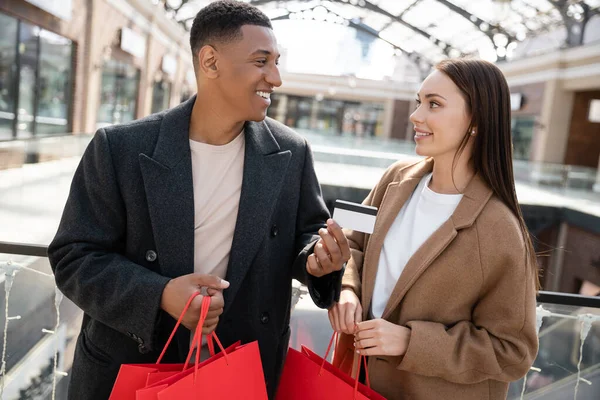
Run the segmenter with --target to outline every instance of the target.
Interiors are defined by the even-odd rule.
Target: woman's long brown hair
[[[440,62],[435,68],[448,76],[456,85],[464,95],[471,118],[471,122],[457,153],[455,160],[459,157],[465,148],[470,137],[470,133],[474,128],[477,134],[473,137],[474,141],[472,160],[475,170],[490,186],[495,194],[513,213],[517,217],[525,243],[527,259],[534,270],[536,282],[536,288],[540,289],[540,284],[536,254],[517,199],[513,171],[513,151],[511,131],[511,120],[510,91],[504,76],[498,67],[489,62],[473,59],[450,59]]]

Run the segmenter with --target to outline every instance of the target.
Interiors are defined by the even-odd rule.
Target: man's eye
[[[259,59],[261,60],[257,60],[256,62],[264,65],[265,63],[266,65],[267,60],[265,59]]]

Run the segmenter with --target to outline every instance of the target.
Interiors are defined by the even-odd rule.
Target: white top
[[[245,148],[245,136],[243,130],[235,139],[225,145],[217,146],[190,140],[192,166],[194,201],[194,273],[210,274],[225,278],[230,255],[239,205],[243,176]],[[203,352],[207,354],[206,343],[206,338],[202,337]],[[192,341],[195,330],[191,330],[190,345],[194,347]]]
[[[403,206],[386,235],[380,255],[372,302],[372,313],[375,318],[381,318],[391,294],[395,287],[398,280],[408,261],[419,248],[452,214],[462,198],[462,194],[440,194],[432,191],[428,186],[432,176],[431,173],[424,176],[411,196]]]
[[[228,264],[239,206],[243,175],[245,147],[245,137],[243,131],[233,141],[221,146],[216,146],[190,140],[190,146],[191,150],[195,215],[194,222],[195,249],[194,254],[194,269],[195,273],[210,274],[225,278]]]

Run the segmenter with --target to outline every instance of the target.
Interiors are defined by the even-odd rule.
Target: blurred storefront
[[[74,43],[69,39],[17,18],[1,13],[0,15],[0,139],[25,138],[38,134],[62,133],[71,131],[72,117],[70,108],[73,88],[73,63]]]
[[[90,132],[104,125],[127,122],[175,106],[195,93],[194,73],[188,46],[188,33],[182,26],[171,20],[152,2],[144,0],[87,1],[83,0],[48,1],[40,0],[5,0],[0,3],[0,140],[9,140],[42,135]]]
[[[384,135],[384,104],[376,102],[363,102],[324,98],[320,96],[307,97],[282,94],[273,94],[272,103],[268,111],[269,116],[291,127],[302,130],[306,130],[327,135],[337,135],[363,137],[380,137]]]

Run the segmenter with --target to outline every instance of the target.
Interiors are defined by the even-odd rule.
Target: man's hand
[[[356,324],[362,321],[362,308],[359,299],[352,289],[342,289],[340,296],[340,300],[331,307],[328,312],[329,318],[333,331],[349,334],[355,334]]]
[[[316,277],[321,277],[330,273],[341,270],[343,266],[350,258],[350,250],[348,242],[340,226],[330,218],[327,222],[327,229],[323,228],[319,230],[320,238],[314,248],[314,252],[307,259],[306,269],[308,273]]]
[[[407,350],[411,334],[411,330],[403,326],[397,325],[383,319],[375,319],[359,323],[355,335],[355,348],[361,355],[368,356],[400,356],[405,354]]]
[[[211,302],[208,314],[203,325],[202,334],[206,335],[213,332],[216,328],[219,321],[219,316],[223,313],[224,303],[224,299],[222,290],[208,289],[208,295],[211,296]]]
[[[193,274],[184,275],[170,280],[164,288],[161,300],[161,308],[172,317],[177,320],[180,316],[188,300],[193,293],[200,291],[202,287],[206,287],[208,295],[212,296],[211,304],[208,315],[203,328],[203,334],[205,327],[212,332],[218,322],[218,317],[222,314],[223,310],[224,302],[222,294],[222,290],[228,288],[230,283],[216,276],[193,273]],[[192,302],[182,321],[182,325],[192,331],[196,328],[199,318],[203,295],[198,295]]]

